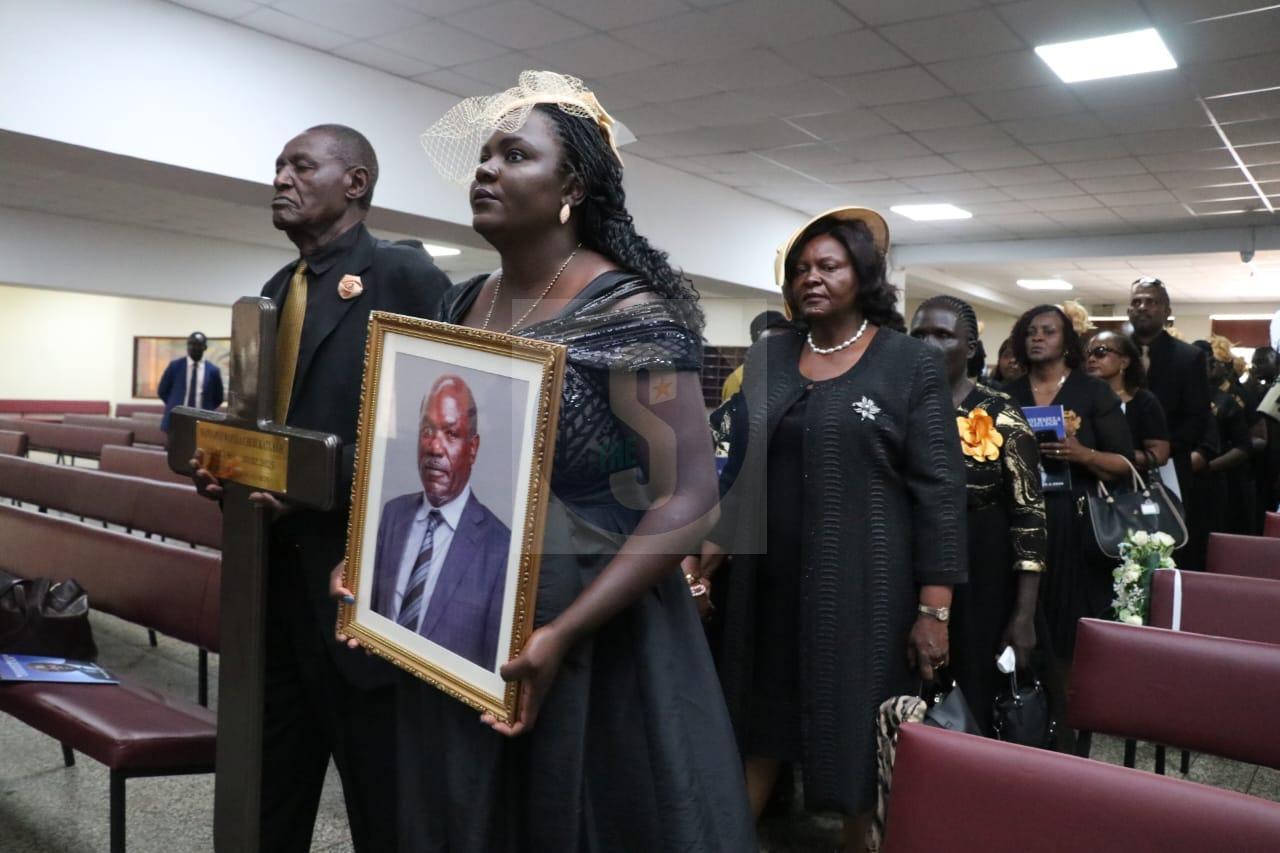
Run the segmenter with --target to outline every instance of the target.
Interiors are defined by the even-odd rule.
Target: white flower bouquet
[[[1130,531],[1119,547],[1122,562],[1113,572],[1114,598],[1112,604],[1115,620],[1126,624],[1145,625],[1148,615],[1152,573],[1157,569],[1171,569],[1177,567],[1171,556],[1176,541],[1166,533],[1160,532]]]

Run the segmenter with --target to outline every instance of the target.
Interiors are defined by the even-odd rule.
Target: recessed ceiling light
[[[916,221],[930,221],[972,219],[972,213],[951,204],[913,204],[907,205],[891,206],[890,211]]]
[[[1042,290],[1069,291],[1073,289],[1073,285],[1071,283],[1061,279],[1020,279],[1016,282],[1019,287],[1030,290]]]
[[[461,250],[456,248],[442,246],[428,243],[424,243],[424,249],[433,257],[446,257],[461,255]]]
[[[1037,46],[1035,51],[1065,83],[1073,83],[1177,68],[1177,64],[1156,29],[1148,29],[1088,39]]]

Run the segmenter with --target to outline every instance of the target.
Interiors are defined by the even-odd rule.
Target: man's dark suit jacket
[[[471,493],[460,517],[419,631],[426,638],[490,671],[496,670],[497,645],[500,632],[510,537],[510,530]],[[395,593],[398,573],[412,521],[424,501],[421,491],[394,498],[385,505],[380,519],[376,552],[372,610],[390,619],[395,620]]]
[[[187,395],[188,359],[184,356],[170,362],[163,373],[157,387],[157,393],[164,405],[164,411],[161,422],[161,429],[167,432],[171,411],[174,407],[185,405]],[[224,391],[220,368],[203,359],[199,363],[200,367],[205,373],[201,409],[216,410],[223,402]]]
[[[344,555],[366,339],[370,311],[379,310],[432,319],[449,281],[424,251],[374,238],[360,223],[305,258],[308,265],[308,298],[287,422],[291,426],[335,434],[344,443],[338,488],[339,508],[327,514],[302,510],[283,516],[272,526],[273,547],[295,551],[303,569],[303,577],[287,579],[314,614],[306,628],[318,632],[343,675],[356,686],[369,687],[392,682],[394,673],[383,661],[342,648],[333,638],[337,607],[328,594],[328,574]],[[275,274],[261,292],[283,309],[297,262],[292,261]],[[342,299],[336,287],[344,275],[360,276],[364,292],[351,299]]]

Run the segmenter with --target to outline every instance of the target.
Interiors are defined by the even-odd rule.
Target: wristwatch
[[[930,616],[941,622],[945,623],[949,621],[950,615],[950,607],[944,607],[935,608],[922,604],[918,604],[918,612],[922,614]]]

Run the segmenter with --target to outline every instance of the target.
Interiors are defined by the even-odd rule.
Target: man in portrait
[[[480,446],[475,398],[466,382],[456,375],[440,376],[421,403],[416,463],[423,489],[391,499],[384,506],[379,524],[375,559],[372,610],[489,671],[495,670],[511,530],[478,500],[471,487],[471,474]]]

